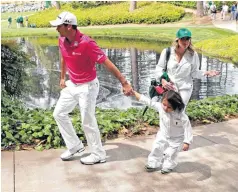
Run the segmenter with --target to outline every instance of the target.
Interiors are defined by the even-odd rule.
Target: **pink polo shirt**
[[[85,83],[94,80],[96,77],[96,68],[95,64],[98,63],[100,64],[104,62],[107,58],[103,51],[97,46],[96,42],[87,36],[81,33],[77,29],[76,36],[74,42],[69,43],[68,40],[64,37],[59,37],[59,45],[61,53],[68,70],[70,79],[73,83]]]

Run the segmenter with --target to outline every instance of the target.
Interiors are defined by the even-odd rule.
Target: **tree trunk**
[[[59,9],[57,10],[61,9],[61,6],[59,1],[54,2],[56,3],[56,9]]]
[[[203,1],[197,1],[197,17],[203,17],[204,15],[204,11],[203,8],[204,10],[203,5]]]
[[[132,85],[135,91],[139,91],[139,80],[138,75],[139,77],[138,72],[138,62],[137,58],[138,52],[136,48],[130,48],[131,60],[132,78]]]
[[[130,5],[129,11],[132,12],[136,9],[137,5],[137,2],[136,1],[132,1],[131,0]]]

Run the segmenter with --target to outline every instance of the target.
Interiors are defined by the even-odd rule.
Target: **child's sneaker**
[[[145,164],[145,170],[148,172],[152,172],[157,171],[161,168],[157,167],[155,168],[151,167],[147,164],[146,166]]]
[[[173,169],[169,169],[163,168],[161,171],[162,174],[167,174],[171,172],[172,170]]]

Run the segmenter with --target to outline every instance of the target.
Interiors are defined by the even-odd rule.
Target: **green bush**
[[[197,2],[195,1],[169,1],[166,3],[173,4],[174,5],[183,7],[196,9],[197,5]]]
[[[6,94],[2,94],[2,107],[1,111],[2,115],[2,130],[1,134],[2,140],[1,144],[3,148],[14,147],[19,148],[22,144],[26,144],[34,146],[39,150],[59,147],[64,146],[64,143],[52,114],[54,109],[42,110],[44,109],[32,109],[34,110],[25,109],[20,102],[12,99]],[[107,110],[96,108],[96,115],[99,127],[103,139],[105,139],[119,133],[119,132],[123,127],[134,132],[143,127],[142,122],[154,126],[158,126],[159,122],[158,113],[150,108],[142,118],[142,109],[131,108],[126,111],[124,110]],[[238,95],[232,96],[223,96],[205,99],[197,101],[191,101],[187,108],[187,114],[192,121],[203,122],[219,122],[224,120],[226,115],[238,115]],[[85,142],[86,142],[81,126],[79,111],[76,108],[70,115],[73,124],[76,130],[78,137]]]
[[[29,23],[35,23],[37,27],[50,27],[49,21],[55,19],[60,12],[65,11],[69,11],[75,14],[78,20],[78,26],[98,25],[102,25],[132,23],[137,23],[156,24],[176,21],[182,18],[185,13],[183,9],[175,6],[158,2],[137,2],[137,8],[134,12],[129,12],[129,2],[124,2],[109,4],[97,4],[93,6],[89,4],[88,6],[79,3],[73,2],[75,3],[68,3],[61,6],[63,7],[59,10],[52,8],[46,10],[29,17]]]

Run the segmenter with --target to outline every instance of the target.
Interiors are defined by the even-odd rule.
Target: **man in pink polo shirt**
[[[78,138],[68,115],[75,107],[78,103],[79,104],[81,115],[82,127],[85,133],[88,145],[90,149],[91,153],[90,155],[80,159],[81,163],[88,164],[102,163],[106,161],[106,153],[102,146],[100,135],[95,114],[96,99],[99,91],[99,82],[96,73],[96,63],[102,64],[109,71],[119,80],[122,85],[124,94],[128,96],[132,94],[132,88],[125,78],[118,69],[107,57],[104,53],[98,46],[95,41],[80,32],[77,28],[77,20],[76,16],[69,12],[62,12],[55,21],[50,21],[50,25],[58,27],[55,29],[60,33],[59,42],[59,46],[61,53],[61,71],[60,86],[62,89],[61,93],[53,114],[68,150],[61,155],[61,160],[70,160],[76,152],[81,152],[85,149],[83,143]],[[66,69],[68,72],[70,80],[65,81]]]

